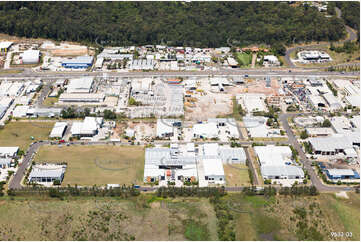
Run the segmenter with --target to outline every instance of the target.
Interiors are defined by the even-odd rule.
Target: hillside
[[[315,9],[305,6],[291,7],[285,2],[193,2],[189,3],[181,2],[0,2],[0,32],[12,35],[38,38],[36,37],[92,43],[101,43],[105,45],[134,45],[154,44],[185,45],[204,47],[214,47],[225,46],[229,40],[242,46],[252,44],[263,43],[272,45],[276,42],[285,44],[296,42],[330,40],[337,40],[345,36],[345,30],[341,20],[335,17],[327,18]]]

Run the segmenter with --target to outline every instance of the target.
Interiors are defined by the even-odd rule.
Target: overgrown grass
[[[209,238],[208,230],[207,229],[207,225],[201,223],[201,222],[193,220],[193,219],[184,220],[185,232],[184,234],[186,239],[194,241],[207,241]]]
[[[252,62],[252,54],[242,53],[236,53],[235,55],[236,59],[240,65],[241,66],[249,66]]]

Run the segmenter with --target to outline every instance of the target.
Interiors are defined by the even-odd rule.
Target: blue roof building
[[[66,60],[62,62],[62,66],[66,68],[81,69],[83,69],[91,67],[93,63],[93,57],[91,56],[80,56],[78,57]]]

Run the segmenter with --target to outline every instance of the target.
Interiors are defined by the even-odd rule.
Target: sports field
[[[139,146],[125,146],[103,145],[79,145],[65,146],[47,145],[41,147],[34,159],[35,162],[67,162],[68,166],[64,177],[63,186],[72,185],[85,185],[90,186],[96,184],[96,185],[115,184],[139,184],[143,182],[144,166],[144,148]]]
[[[53,127],[54,122],[24,122],[18,121],[16,122],[11,122],[8,124],[6,124],[4,128],[0,129],[0,146],[19,146],[21,150],[26,150],[31,143],[38,140],[47,140],[49,135]],[[34,140],[30,139],[34,136]]]

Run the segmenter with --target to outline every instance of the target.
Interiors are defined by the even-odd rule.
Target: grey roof
[[[38,177],[44,178],[49,177],[53,177],[57,178],[63,176],[61,175],[65,172],[65,168],[60,167],[58,168],[47,169],[45,168],[33,168],[29,176],[29,180],[30,179],[34,177],[40,178]]]
[[[195,158],[194,154],[193,156],[180,155],[176,156],[171,156],[171,149],[169,148],[164,147],[161,147],[157,148],[147,148],[145,152],[145,166],[164,165],[185,165],[196,164]]]
[[[9,165],[11,163],[12,159],[10,158],[0,158],[0,165]]]
[[[290,165],[284,165],[282,166],[261,166],[261,172],[263,176],[289,176],[295,176],[304,177],[304,173],[302,169],[302,168]]]
[[[219,149],[219,154],[223,162],[225,162],[231,159],[237,159],[241,161],[245,161],[246,160],[246,156],[245,152],[243,148],[236,148],[224,147],[220,146]]]
[[[328,137],[313,138],[309,138],[309,141],[314,149],[314,150],[323,151],[335,151],[336,149],[340,149],[353,148],[355,142],[356,143],[360,143],[360,137],[358,132],[351,132],[346,135],[336,135]]]

